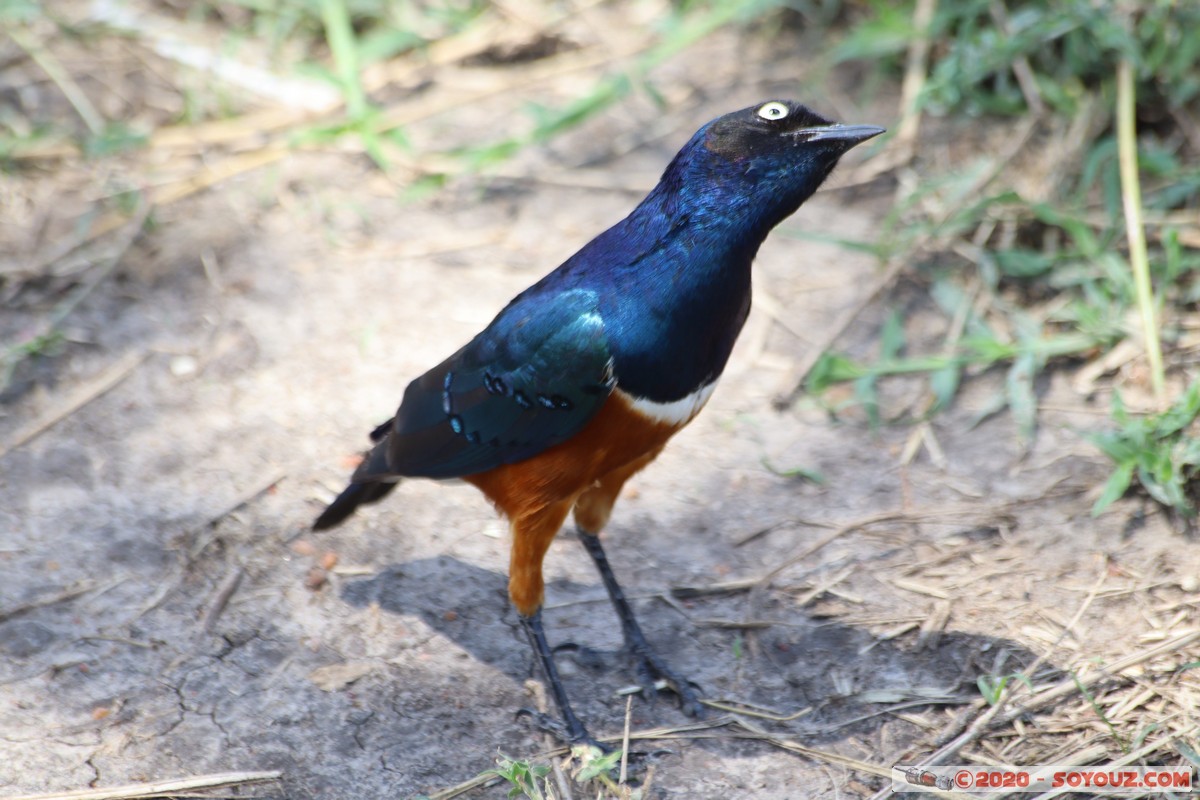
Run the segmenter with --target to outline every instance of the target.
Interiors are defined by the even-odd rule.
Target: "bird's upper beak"
[[[807,137],[807,141],[838,140],[856,144],[884,133],[886,129],[877,126],[833,124],[826,126],[803,128],[791,132],[791,135]]]

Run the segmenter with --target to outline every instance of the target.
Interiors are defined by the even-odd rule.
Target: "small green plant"
[[[1189,493],[1189,485],[1200,473],[1200,441],[1192,429],[1200,409],[1200,380],[1193,382],[1171,407],[1162,413],[1139,417],[1129,413],[1119,392],[1114,392],[1111,415],[1119,429],[1106,433],[1094,434],[1089,439],[1114,462],[1114,469],[1092,510],[1093,515],[1098,515],[1127,492],[1135,476],[1140,484],[1153,499],[1189,520],[1195,518],[1197,510]]]
[[[1009,364],[1005,393],[990,414],[1008,405],[1018,419],[1020,432],[1027,438],[1032,435],[1036,406],[1033,390],[1033,381],[1037,370],[1050,359],[1087,353],[1108,340],[1096,332],[1041,332],[1040,326],[1035,334],[1032,322],[1026,332],[1015,341],[1009,341],[984,327],[970,336],[963,336],[949,352],[933,355],[900,356],[894,352],[873,362],[858,361],[837,353],[824,353],[810,373],[806,385],[808,391],[819,394],[834,384],[853,381],[855,389],[855,400],[865,406],[874,423],[878,423],[878,400],[875,394],[875,382],[881,377],[909,374],[928,374],[934,401],[931,411],[940,409],[952,399],[958,387],[962,370],[968,367],[985,368],[1004,363]]]
[[[619,766],[623,751],[617,750],[607,753],[601,753],[595,748],[588,748],[587,754],[582,765],[574,777],[580,783],[598,779],[610,788],[616,788],[608,773]]]
[[[502,755],[497,758],[497,767],[483,774],[501,777],[510,785],[506,795],[511,799],[523,797],[529,800],[554,800],[557,796],[548,778],[551,771],[551,766],[515,759]],[[627,798],[636,796],[623,785],[619,785],[609,773],[619,766],[622,755],[621,749],[606,753],[593,746],[579,745],[572,748],[572,756],[579,765],[572,774],[572,779],[581,785],[593,782],[598,786],[596,797],[604,797],[606,789],[614,797]]]
[[[509,799],[524,797],[530,800],[545,800],[553,797],[553,793],[546,781],[546,777],[552,769],[547,765],[539,765],[526,761],[514,759],[501,755],[497,760],[497,767],[489,772],[507,781],[511,786],[507,793]]]
[[[1026,685],[1031,692],[1035,689],[1030,679],[1022,673],[1012,673],[1004,676],[980,675],[977,679],[977,685],[982,696],[989,705],[993,706],[998,703],[1002,694],[1010,681],[1015,679]]]

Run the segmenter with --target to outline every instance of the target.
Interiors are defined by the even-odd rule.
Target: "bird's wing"
[[[491,325],[457,353],[410,384],[391,426],[376,431],[387,436],[354,478],[360,480],[396,475],[441,478],[469,475],[531,457],[575,434],[594,416],[613,389],[612,359],[595,292],[576,289],[554,294],[531,293],[520,297],[501,313]]]

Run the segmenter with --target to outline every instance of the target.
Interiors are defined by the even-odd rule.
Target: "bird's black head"
[[[720,117],[703,127],[697,136],[703,135],[702,146],[716,156],[737,163],[772,165],[776,163],[795,163],[797,159],[810,161],[825,160],[835,162],[845,152],[857,144],[884,132],[883,128],[864,125],[842,125],[825,118],[805,106],[793,102],[773,100]]]
[[[772,100],[719,117],[702,127],[677,155],[664,176],[664,188],[678,192],[677,202],[692,213],[719,215],[728,220],[737,220],[761,235],[797,209],[820,186],[846,151],[858,144],[884,132],[883,128],[865,125],[843,125],[827,119],[803,105],[788,101]]]

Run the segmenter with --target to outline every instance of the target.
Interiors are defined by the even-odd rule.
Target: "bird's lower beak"
[[[833,125],[800,129],[793,132],[793,135],[802,135],[807,137],[807,141],[838,140],[856,144],[884,133],[886,129],[877,126],[865,125],[853,125],[833,124]]]

